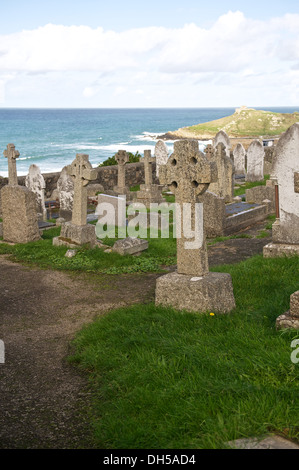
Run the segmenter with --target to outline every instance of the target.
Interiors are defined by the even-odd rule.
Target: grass
[[[156,307],[153,303],[118,309],[98,319],[79,333],[73,344],[75,349],[70,361],[88,374],[93,394],[91,419],[98,448],[139,448],[152,449],[225,448],[228,441],[244,437],[259,436],[268,432],[276,432],[295,440],[299,439],[298,379],[299,367],[290,361],[291,341],[299,335],[293,331],[277,332],[274,327],[276,317],[288,309],[290,294],[299,288],[298,258],[267,259],[257,256],[236,265],[218,267],[216,271],[229,272],[232,277],[237,308],[229,315],[214,315],[179,312],[170,308]]]
[[[52,241],[53,237],[59,236],[61,227],[54,227],[43,232],[42,240],[25,244],[10,245],[3,243],[0,244],[0,254],[10,254],[13,260],[27,264],[51,269],[70,271],[76,271],[93,273],[114,274],[145,272],[159,272],[163,271],[163,266],[176,264],[176,239],[172,238],[168,239],[149,239],[149,249],[138,257],[126,256],[122,256],[116,253],[105,253],[103,249],[97,247],[93,249],[84,246],[79,248],[75,257],[66,259],[65,254],[68,248],[64,246],[53,246]],[[112,246],[116,240],[111,238],[102,240],[107,245]]]
[[[264,186],[266,185],[266,181],[270,179],[270,175],[265,175],[263,181],[249,182],[247,182],[234,190],[234,196],[240,196],[244,194],[245,194],[246,189],[250,189],[257,186]]]
[[[180,129],[182,132],[187,131],[192,133],[196,136],[207,135],[214,136],[222,129],[226,131],[231,136],[239,137],[246,136],[252,137],[267,136],[276,136],[284,132],[293,124],[298,121],[298,111],[292,114],[286,113],[277,113],[266,111],[250,109],[247,109],[229,116],[216,120]]]

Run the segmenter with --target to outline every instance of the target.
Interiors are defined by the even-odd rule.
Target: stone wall
[[[102,184],[105,190],[112,190],[117,184],[117,176],[118,170],[116,164],[111,166],[99,167],[97,169],[98,175],[97,179],[92,182]],[[144,166],[143,162],[139,162],[135,163],[130,163],[126,164],[126,185],[129,187],[144,183]],[[57,186],[57,181],[61,173],[45,173],[43,174],[46,186],[46,198],[51,198],[52,193]],[[156,176],[156,163],[152,162],[153,182],[154,184],[158,184],[158,180]],[[25,180],[26,176],[21,176],[17,178],[20,186],[25,186]],[[8,183],[8,178],[4,178],[0,177],[0,189]]]

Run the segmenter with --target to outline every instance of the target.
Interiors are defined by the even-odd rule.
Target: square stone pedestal
[[[36,207],[36,195],[26,187],[22,186],[15,186],[5,185],[1,191],[1,192],[3,227],[3,234],[2,234],[4,241],[14,243],[26,243],[39,240],[40,236]]]
[[[67,246],[71,248],[82,245],[89,244],[92,249],[95,246],[97,242],[95,230],[95,226],[89,224],[82,226],[75,225],[70,222],[67,222],[61,225],[61,232],[60,236],[53,239],[53,245],[58,246],[63,245]]]
[[[266,258],[286,257],[291,256],[298,255],[299,257],[299,244],[292,244],[274,243],[270,243],[263,247],[263,257]]]
[[[189,275],[181,274],[174,272],[159,277],[156,282],[156,297],[155,301],[156,305],[160,305],[171,306],[176,309],[180,310],[184,310],[195,312],[212,312],[227,313],[236,307],[235,302],[231,277],[229,273],[216,273],[210,272],[202,277],[193,277]]]

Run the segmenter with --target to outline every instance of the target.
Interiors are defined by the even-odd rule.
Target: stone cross
[[[9,144],[8,143],[6,151],[5,149],[3,155],[8,159],[8,177],[9,181],[8,184],[12,186],[14,186],[18,185],[17,173],[16,164],[16,160],[20,155],[19,151],[15,150],[15,145],[13,144]]]
[[[74,179],[74,198],[73,203],[72,224],[81,226],[86,225],[87,221],[87,190],[86,186],[88,185],[89,181],[93,180],[97,178],[97,173],[96,169],[92,169],[92,166],[89,161],[89,156],[85,154],[76,154],[76,158],[71,165],[67,166],[67,171],[70,176]]]
[[[206,155],[207,158],[209,159],[213,159],[215,151],[213,145],[209,144],[205,147],[204,151]]]
[[[121,189],[125,189],[125,165],[129,160],[129,156],[127,152],[123,150],[119,150],[115,156],[115,158],[118,164],[118,182],[117,187]]]
[[[203,153],[199,151],[198,142],[194,140],[182,140],[174,143],[174,153],[170,156],[166,165],[161,165],[159,174],[161,184],[167,184],[171,190],[175,195],[176,204],[180,205],[180,213],[184,216],[184,205],[187,203],[190,210],[190,220],[185,220],[183,216],[180,217],[180,228],[177,240],[177,272],[181,274],[189,274],[197,276],[203,276],[209,272],[207,252],[204,233],[202,246],[191,249],[186,248],[186,243],[190,242],[190,238],[186,237],[184,233],[184,226],[189,223],[191,230],[196,231],[198,227],[195,226],[195,222],[203,224],[203,213],[201,212],[201,220],[196,222],[196,212],[197,208],[196,203],[200,202],[200,196],[208,189],[210,182],[217,180],[217,167],[215,162],[210,162]]]
[[[145,185],[147,188],[151,186],[152,184],[152,163],[156,160],[152,157],[151,156],[151,150],[145,150],[144,153],[144,160],[143,158],[144,163],[145,181]]]

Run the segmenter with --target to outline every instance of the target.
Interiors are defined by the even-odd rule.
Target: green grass
[[[168,239],[149,239],[149,249],[147,250],[138,257],[128,255],[122,256],[116,253],[105,253],[103,249],[97,247],[93,249],[86,247],[79,247],[76,256],[72,258],[66,258],[65,254],[68,248],[63,246],[53,246],[52,241],[53,237],[59,236],[61,227],[54,227],[43,232],[42,240],[25,244],[10,245],[3,243],[0,244],[0,254],[10,254],[13,260],[30,265],[59,270],[87,272],[92,273],[115,274],[145,272],[159,272],[163,271],[163,266],[176,264],[176,239],[172,238]],[[102,241],[111,247],[117,239],[107,238]],[[172,230],[170,226],[170,235]]]
[[[153,449],[224,448],[226,442],[239,438],[261,435],[268,432],[277,432],[293,439],[299,439],[299,410],[298,405],[299,379],[299,366],[291,362],[291,341],[298,336],[294,331],[277,332],[274,327],[276,317],[288,309],[290,296],[299,286],[298,258],[282,259],[264,259],[260,255],[239,264],[220,267],[218,271],[229,272],[232,276],[237,307],[231,314],[214,316],[176,311],[170,308],[156,307],[152,304],[140,305],[119,309],[99,318],[80,332],[73,343],[75,350],[70,361],[88,373],[93,394],[91,420],[97,445],[101,448],[142,448]]]
[[[263,181],[249,182],[247,182],[239,187],[234,189],[234,196],[240,196],[243,194],[245,194],[246,189],[250,189],[257,186],[264,186],[266,185],[266,181],[270,179],[270,175],[265,175]]]
[[[298,121],[298,111],[292,114],[288,113],[277,113],[266,111],[250,109],[246,109],[238,113],[216,120],[184,128],[179,131],[187,131],[192,133],[196,136],[207,135],[215,136],[221,129],[225,129],[226,133],[231,136],[239,137],[246,136],[254,137],[265,136],[276,136],[287,130],[293,124]]]

